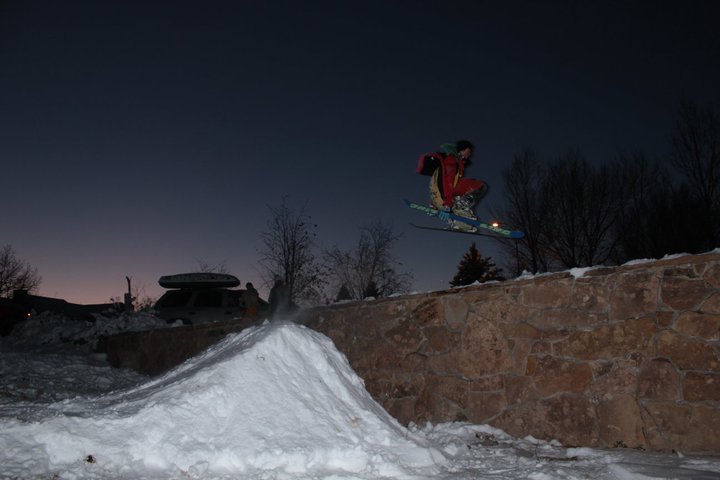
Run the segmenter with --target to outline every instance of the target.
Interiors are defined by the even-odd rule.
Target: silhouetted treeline
[[[525,231],[526,237],[518,242],[505,242],[507,253],[515,260],[508,265],[517,274],[523,271],[544,272],[577,267],[617,264],[640,258],[656,258],[675,253],[700,253],[714,249],[720,242],[720,119],[711,107],[702,109],[684,102],[678,114],[668,156],[660,160],[653,160],[641,153],[621,156],[614,160],[600,165],[588,162],[578,151],[569,151],[550,161],[543,161],[532,149],[525,149],[515,157],[511,168],[503,172],[506,209],[497,213],[509,226]]]

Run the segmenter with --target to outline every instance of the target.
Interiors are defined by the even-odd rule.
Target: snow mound
[[[250,476],[264,472],[273,475],[338,475],[357,474],[368,478],[411,474],[420,470],[430,476],[447,459],[424,438],[404,428],[374,401],[343,355],[326,336],[292,323],[271,323],[228,336],[218,344],[166,374],[136,387],[99,397],[70,399],[50,405],[29,423],[9,419],[0,430],[0,450],[24,470],[4,474],[39,474],[59,469],[80,474],[83,478],[104,477],[103,473],[148,471],[156,478],[215,475]]]

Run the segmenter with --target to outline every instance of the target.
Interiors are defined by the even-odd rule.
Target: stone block
[[[602,326],[589,331],[577,331],[572,333],[565,339],[559,341],[553,345],[553,352],[558,355],[592,360],[599,359],[625,358],[632,352],[646,352],[651,341],[658,330],[653,318],[639,318]]]
[[[716,374],[696,372],[686,372],[684,382],[683,396],[686,401],[695,402],[720,402],[720,374]],[[719,411],[720,414],[720,403],[718,403]]]
[[[502,323],[498,325],[501,330],[506,337],[513,338],[534,339],[538,339],[542,338],[542,331],[535,326],[525,322],[519,322],[515,323]]]
[[[430,297],[432,298],[427,298],[412,308],[411,312],[409,316],[418,326],[442,325],[444,322],[445,313],[443,308],[443,304],[446,300],[441,297]]]
[[[707,268],[703,271],[703,277],[708,284],[716,289],[720,290],[720,262],[714,261],[712,264],[708,264]]]
[[[464,300],[469,304],[482,304],[491,302],[501,300],[507,303],[511,298],[507,296],[506,289],[501,283],[488,283],[474,286],[463,287],[460,291]]]
[[[508,375],[504,377],[505,389],[505,394],[508,405],[513,405],[536,400],[540,397],[539,396],[532,377],[526,376]]]
[[[452,350],[448,352],[436,355],[427,356],[427,368],[428,372],[441,375],[462,376],[462,373],[458,362],[459,352],[458,350]]]
[[[573,308],[596,313],[606,313],[609,307],[609,304],[606,285],[597,281],[589,282],[576,281],[571,296],[571,304]]]
[[[683,312],[678,317],[675,323],[674,329],[678,332],[687,336],[698,337],[703,340],[714,341],[720,340],[720,314],[712,314],[693,312]]]
[[[455,377],[440,376],[431,374],[427,377],[426,382],[427,388],[433,392],[433,394],[453,402],[463,408],[467,405],[469,382]]]
[[[671,327],[674,321],[675,312],[669,311],[658,311],[656,314],[656,323],[660,329],[669,328]]]
[[[326,330],[324,329],[316,329],[330,338],[333,342],[338,350],[343,351],[347,351],[352,343],[352,336],[350,336],[347,328],[330,328]]]
[[[379,337],[379,328],[389,328],[397,323],[393,321],[389,321],[385,319],[375,318],[368,318],[367,317],[360,319],[359,317],[356,322],[351,320],[348,325],[350,333],[356,338],[372,339],[376,342]]]
[[[449,351],[452,347],[451,340],[455,340],[459,339],[459,336],[453,334],[444,326],[431,326],[422,329],[422,333],[426,340],[423,346],[423,351],[429,353],[441,353]]]
[[[361,375],[365,372],[373,369],[390,370],[400,370],[403,364],[403,356],[398,352],[396,347],[390,344],[369,339],[363,339],[357,338],[349,352],[345,353],[353,369]]]
[[[720,292],[715,292],[703,302],[700,306],[699,310],[704,313],[711,314],[720,314]]]
[[[638,380],[638,372],[634,361],[622,359],[612,363],[610,369],[604,368],[601,370],[594,369],[595,377],[590,389],[594,398],[600,401],[611,401],[616,398],[635,397],[637,392]]]
[[[608,317],[606,313],[601,313],[585,311],[572,308],[545,310],[540,314],[535,317],[532,321],[533,326],[543,329],[562,327],[562,328],[583,327],[606,324],[608,323]]]
[[[580,363],[572,360],[561,359],[547,354],[546,356],[532,356],[528,358],[527,374],[533,378],[537,394],[542,397],[548,397],[559,393],[570,392],[579,393],[585,391],[590,385],[593,379],[591,367],[585,362]]]
[[[642,414],[644,423],[646,427],[646,437],[650,446],[653,450],[671,450],[681,452],[692,452],[696,454],[711,454],[720,452],[720,408],[707,405],[669,402],[643,402]]]
[[[541,278],[531,287],[527,287],[523,289],[522,298],[523,305],[539,308],[560,308],[569,306],[571,296],[571,286],[570,282],[559,279],[555,279],[550,281]]]
[[[455,421],[457,416],[465,416],[465,413],[457,405],[453,405],[447,401],[434,394],[431,390],[425,388],[415,405],[415,415],[418,422],[425,422],[438,423],[450,420]]]
[[[513,364],[511,351],[507,341],[498,327],[475,314],[470,314],[464,331],[457,357],[459,370],[465,378],[473,379],[485,375],[506,372],[512,368]]]
[[[509,302],[505,299],[497,299],[499,300],[490,301],[483,303],[473,303],[471,306],[471,313],[482,314],[483,318],[499,326],[506,324],[513,325],[522,322],[527,322],[537,317],[539,310],[535,308],[528,307],[519,303]]]
[[[446,325],[452,330],[462,330],[464,327],[466,322],[469,309],[469,304],[459,295],[453,295],[443,298],[443,307],[441,312],[442,318],[444,318]]]
[[[640,410],[634,396],[622,394],[615,396],[611,399],[600,402],[597,409],[600,438],[606,447],[647,448],[647,443],[644,433]]]
[[[675,364],[682,370],[694,370],[720,372],[720,347],[695,338],[685,336],[673,331],[663,331],[658,334],[656,342],[656,348],[657,356],[672,358]]]
[[[400,355],[405,355],[417,351],[425,340],[421,327],[412,319],[405,319],[395,327],[384,332],[384,340],[395,347]]]
[[[384,409],[393,417],[398,420],[401,424],[406,425],[410,424],[412,422],[418,422],[420,417],[417,411],[417,398],[400,398],[398,399],[390,399],[380,402]]]
[[[672,401],[681,399],[681,377],[675,366],[667,358],[655,358],[643,365],[640,371],[638,378],[638,398],[654,400],[663,400]]]
[[[523,375],[526,370],[528,357],[532,351],[535,342],[533,340],[525,339],[514,339],[514,344],[512,351],[513,366],[510,373]]]
[[[610,321],[616,321],[640,317],[656,312],[658,305],[658,295],[659,279],[653,271],[632,271],[627,273],[618,273],[610,276],[608,280],[610,311]]]
[[[507,408],[499,415],[488,423],[501,429],[513,436],[522,437],[529,435],[546,440],[557,439],[566,447],[579,446],[598,447],[603,446],[599,438],[595,409],[589,400],[583,395],[564,394],[532,402],[527,402],[511,408]]]
[[[500,391],[505,388],[504,379],[504,375],[487,375],[489,376],[482,377],[475,379],[471,380],[468,387],[470,391]]]
[[[530,354],[552,354],[552,344],[548,342],[535,341],[533,344]]]
[[[678,272],[675,270],[670,271],[666,270],[661,283],[661,295],[663,303],[670,308],[678,311],[695,310],[717,290],[710,286],[701,278],[688,278],[680,274],[685,273],[689,276],[690,274],[686,272]]]
[[[486,424],[494,417],[501,413],[505,407],[507,403],[504,392],[469,392],[468,397],[468,405],[466,409],[468,420],[473,423],[478,424]]]

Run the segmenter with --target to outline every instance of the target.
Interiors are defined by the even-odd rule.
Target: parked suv
[[[180,319],[185,325],[242,320],[245,308],[241,301],[243,290],[234,290],[223,288],[184,288],[170,290],[161,296],[154,306],[158,316],[171,324]]]

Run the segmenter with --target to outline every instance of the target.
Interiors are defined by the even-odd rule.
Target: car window
[[[197,293],[194,304],[195,307],[221,307],[222,305],[223,292],[220,290],[202,290]]]
[[[158,302],[158,306],[164,308],[170,308],[181,307],[186,306],[192,294],[192,291],[186,290],[180,290],[174,291],[166,292],[161,298]]]

